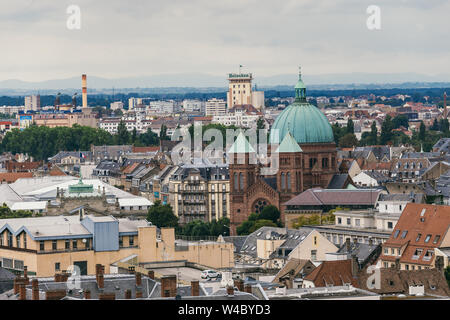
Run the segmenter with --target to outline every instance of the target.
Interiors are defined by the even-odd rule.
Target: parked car
[[[204,279],[217,279],[219,277],[219,273],[213,270],[204,270],[201,274],[201,278]]]

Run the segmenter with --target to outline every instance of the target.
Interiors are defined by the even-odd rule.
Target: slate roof
[[[234,247],[234,252],[236,253],[240,251],[242,247],[246,240],[247,236],[227,236],[223,237],[224,241],[228,243],[233,243]]]
[[[358,263],[363,266],[369,259],[372,255],[376,253],[376,251],[381,251],[381,244],[369,244],[357,242],[357,243],[350,241],[348,249],[347,245],[348,244],[344,242],[338,250],[337,253],[347,253],[350,257],[354,255],[358,258]]]
[[[438,192],[446,198],[449,198],[450,196],[450,170],[447,171],[447,172],[439,177],[436,182],[436,186],[435,187]]]
[[[331,189],[313,188],[307,190],[284,203],[284,205],[291,206],[312,206],[335,205],[375,205],[376,202],[381,191],[380,189]]]
[[[450,153],[450,138],[441,138],[433,147],[433,149],[434,151],[447,154]]]
[[[349,174],[347,173],[343,174],[334,174],[327,187],[327,189],[343,189],[346,187],[346,183],[349,178]]]
[[[405,201],[419,203],[423,203],[424,201],[424,194],[420,193],[416,193],[402,194],[398,193],[400,194],[380,194],[378,201],[378,202],[383,201]]]

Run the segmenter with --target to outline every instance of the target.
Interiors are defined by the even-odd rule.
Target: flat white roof
[[[133,198],[126,198],[118,199],[119,203],[119,206],[127,206],[125,207],[132,206],[151,206],[153,203],[147,199],[142,197],[137,197]]]
[[[11,210],[15,211],[16,210],[45,210],[47,206],[47,202],[45,201],[30,201],[26,202],[17,202],[13,204],[12,203]]]

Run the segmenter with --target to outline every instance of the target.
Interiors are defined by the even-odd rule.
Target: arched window
[[[288,171],[287,176],[287,190],[290,191],[291,189],[291,175]]]
[[[281,190],[285,190],[286,188],[286,178],[285,173],[281,173]]]
[[[239,174],[240,186],[240,190],[243,191],[244,189],[244,177],[243,173],[241,173]]]
[[[234,173],[234,179],[233,177],[234,183],[234,190],[237,191],[239,190],[238,179],[238,174],[236,173]]]

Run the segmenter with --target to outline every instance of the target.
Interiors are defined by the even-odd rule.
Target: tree
[[[255,223],[255,221],[247,220],[242,223],[242,224],[238,226],[236,230],[238,235],[247,235],[251,233],[250,230],[254,225]]]
[[[450,289],[450,265],[446,267],[444,271],[444,274],[447,281],[447,283]]]
[[[172,227],[174,228],[178,226],[178,218],[173,213],[171,206],[167,204],[162,205],[160,200],[156,200],[154,204],[149,208],[148,213],[147,220],[153,224],[160,228],[163,227]]]
[[[136,128],[133,128],[132,134],[131,137],[131,142],[134,144],[136,142],[137,138],[137,132]]]
[[[440,131],[444,133],[448,133],[449,131],[449,123],[448,119],[440,119],[439,125]]]
[[[130,135],[123,120],[121,120],[118,126],[116,140],[117,138],[117,144],[120,145],[125,145],[129,143],[130,139]]]
[[[354,133],[347,133],[347,134],[340,138],[339,141],[339,147],[343,148],[346,147],[352,147],[357,145],[358,143],[358,141]]]
[[[145,146],[152,146],[159,145],[159,140],[160,140],[157,134],[153,132],[149,127],[146,132],[138,136],[138,140]]]
[[[430,126],[430,130],[439,131],[440,129],[439,124],[437,120],[437,118],[435,118],[431,127]]]
[[[160,140],[169,140],[169,138],[167,134],[167,128],[165,124],[163,124],[161,125],[160,134]]]
[[[262,219],[255,221],[255,223],[250,227],[249,231],[250,233],[254,232],[262,227],[266,226],[273,227],[277,227],[277,223],[276,225],[273,221],[264,219]]]
[[[277,223],[280,218],[280,212],[278,208],[276,206],[272,205],[267,205],[269,206],[264,207],[260,214],[258,216],[258,220],[262,220],[261,219],[265,220],[269,220],[275,223]]]
[[[392,119],[393,130],[401,127],[402,126],[406,128],[410,127],[409,126],[408,117],[405,115],[398,115]]]
[[[426,132],[426,128],[424,123],[423,122],[423,121],[420,122],[419,135],[419,140],[421,141],[425,141]]]
[[[350,117],[347,122],[347,126],[346,131],[347,135],[349,133],[354,134],[354,124],[352,119]]]
[[[370,145],[375,145],[377,144],[378,136],[378,132],[377,128],[376,123],[377,122],[373,121],[371,127],[371,129],[369,137]]]
[[[387,115],[384,121],[383,122],[381,129],[380,140],[380,144],[382,145],[386,145],[392,138],[392,133],[393,125],[392,120],[390,115]]]
[[[12,211],[6,204],[7,203],[3,203],[3,204],[0,208],[0,219],[20,218],[31,217],[33,216],[33,213],[31,211],[25,210],[27,211],[23,210]],[[38,216],[40,216],[40,214],[35,215]]]

